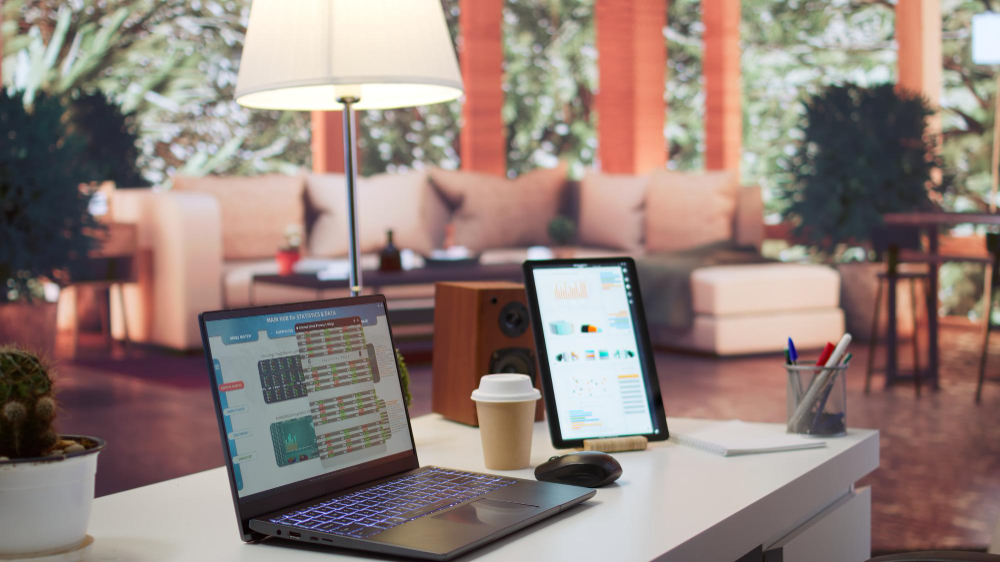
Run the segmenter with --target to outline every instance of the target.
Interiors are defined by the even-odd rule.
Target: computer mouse
[[[622,467],[612,456],[602,452],[594,451],[582,451],[559,456],[553,456],[546,462],[535,468],[536,480],[592,488],[604,486],[618,479],[622,473]]]

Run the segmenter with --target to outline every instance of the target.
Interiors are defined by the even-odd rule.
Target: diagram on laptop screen
[[[650,433],[653,429],[646,388],[633,321],[631,287],[624,266],[539,268],[534,270],[535,285],[561,433],[567,439]]]
[[[412,449],[394,354],[382,304],[369,304],[332,309],[215,321],[206,324],[229,449],[239,496],[243,497]]]

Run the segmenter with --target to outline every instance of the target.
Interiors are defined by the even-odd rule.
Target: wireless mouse
[[[592,488],[601,487],[617,480],[622,473],[622,467],[613,457],[605,453],[596,451],[583,451],[552,457],[546,462],[538,466],[535,470],[536,480]]]

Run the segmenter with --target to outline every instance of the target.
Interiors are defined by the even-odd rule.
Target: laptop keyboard
[[[364,538],[432,513],[442,510],[517,482],[509,478],[430,467],[418,473],[392,480],[269,520],[273,523],[339,535]]]

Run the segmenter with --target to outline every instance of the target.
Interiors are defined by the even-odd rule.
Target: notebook
[[[673,434],[670,439],[680,444],[700,449],[723,456],[728,456],[787,451],[826,447],[825,442],[817,439],[795,434],[784,433],[781,429],[750,424],[737,420],[733,420],[688,434]]]

